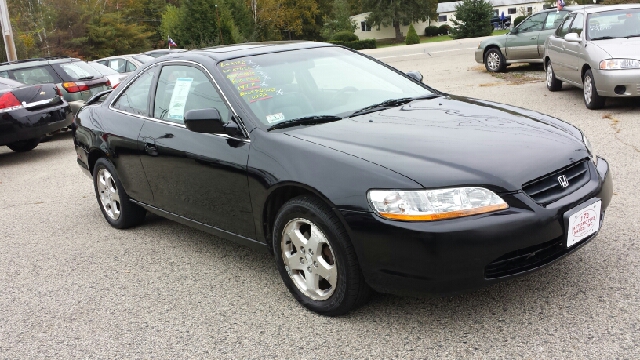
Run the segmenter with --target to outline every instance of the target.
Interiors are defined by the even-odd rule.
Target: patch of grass
[[[503,35],[509,32],[510,30],[511,29],[507,29],[503,30],[494,30],[492,34],[492,35],[496,36],[497,35]]]
[[[421,36],[421,43],[425,43],[438,42],[449,41],[454,39],[448,35],[439,35],[441,36],[437,36],[431,37]]]

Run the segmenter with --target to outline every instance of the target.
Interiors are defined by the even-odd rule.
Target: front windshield
[[[606,11],[599,13],[589,14],[588,19],[588,39],[611,38],[623,38],[627,37],[640,36],[640,8],[638,9],[630,9]]]
[[[391,99],[426,96],[433,93],[428,87],[417,83],[374,61],[345,49],[337,47],[323,47],[251,56],[220,62],[218,66],[230,85],[243,100],[260,122],[268,127],[284,121],[312,116],[343,116],[359,109]]]

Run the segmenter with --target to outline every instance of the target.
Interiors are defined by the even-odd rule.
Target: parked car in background
[[[324,315],[340,315],[365,302],[371,288],[386,293],[452,293],[485,286],[539,269],[577,250],[596,236],[614,191],[608,163],[594,153],[582,132],[572,125],[543,114],[503,104],[441,93],[419,81],[420,74],[408,75],[350,49],[317,42],[245,44],[188,51],[143,66],[101,102],[85,106],[79,113],[75,142],[78,164],[92,178],[98,205],[106,221],[116,229],[140,225],[148,211],[275,255],[275,264],[288,290],[303,306]]]
[[[87,63],[102,75],[108,79],[110,83],[112,88],[116,88],[122,80],[124,80],[128,75],[128,73],[121,74],[114,70],[108,67],[96,62],[89,62]]]
[[[554,35],[550,36],[545,43],[545,67],[547,74],[547,88],[551,91],[559,91],[563,81],[583,89],[583,97],[586,108],[597,109],[604,107],[606,97],[640,97],[640,4],[629,4],[627,5],[616,5],[578,10],[570,14],[557,29]]]
[[[107,79],[85,62],[76,58],[60,57],[42,58],[22,60],[12,62],[7,62],[0,64],[0,77],[7,78],[26,84],[52,84],[56,85],[71,109],[70,119],[86,101],[96,93],[112,88]]]
[[[503,72],[509,64],[518,63],[543,63],[544,50],[544,46],[546,38],[553,33],[564,17],[573,10],[577,9],[577,6],[566,6],[563,10],[549,9],[533,14],[524,20],[507,34],[493,37],[484,40],[479,44],[475,54],[475,58],[476,62],[484,64],[488,72]]]
[[[494,29],[505,29],[510,27],[511,25],[511,17],[510,15],[505,17],[503,21],[500,16],[495,16],[490,20],[491,24]]]
[[[71,112],[68,104],[60,95],[60,91],[55,84],[35,84],[29,85],[5,78],[0,78],[0,146],[8,146],[11,150],[20,152],[31,150],[37,146],[41,138],[48,134],[69,126],[73,119],[67,115]]]
[[[94,61],[98,63],[108,67],[116,71],[121,74],[130,73],[134,71],[143,64],[148,62],[154,60],[154,58],[150,56],[143,54],[132,54],[130,55],[126,55],[112,56],[96,60]]]
[[[172,53],[179,53],[187,51],[188,50],[182,49],[155,49],[157,50],[153,50],[145,52],[144,54],[155,58],[166,55]]]

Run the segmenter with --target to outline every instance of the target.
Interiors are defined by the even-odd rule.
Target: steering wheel
[[[342,97],[342,101],[343,101],[347,100],[344,98],[345,95],[350,93],[354,93],[358,91],[358,89],[352,86],[348,86],[339,90],[333,95],[329,101],[331,103],[337,103]]]

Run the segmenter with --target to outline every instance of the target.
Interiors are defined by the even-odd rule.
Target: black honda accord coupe
[[[595,155],[582,131],[565,122],[536,112],[497,103],[446,94],[424,85],[416,73],[406,74],[355,51],[324,43],[289,42],[234,45],[172,54],[146,64],[102,100],[86,106],[78,113],[75,140],[78,164],[93,178],[97,201],[108,224],[119,229],[141,224],[147,211],[234,241],[273,253],[277,267],[287,288],[301,304],[322,315],[340,315],[365,302],[371,290],[400,294],[432,293],[445,294],[472,289],[536,270],[580,248],[597,234],[612,196],[612,181],[608,163]]]

